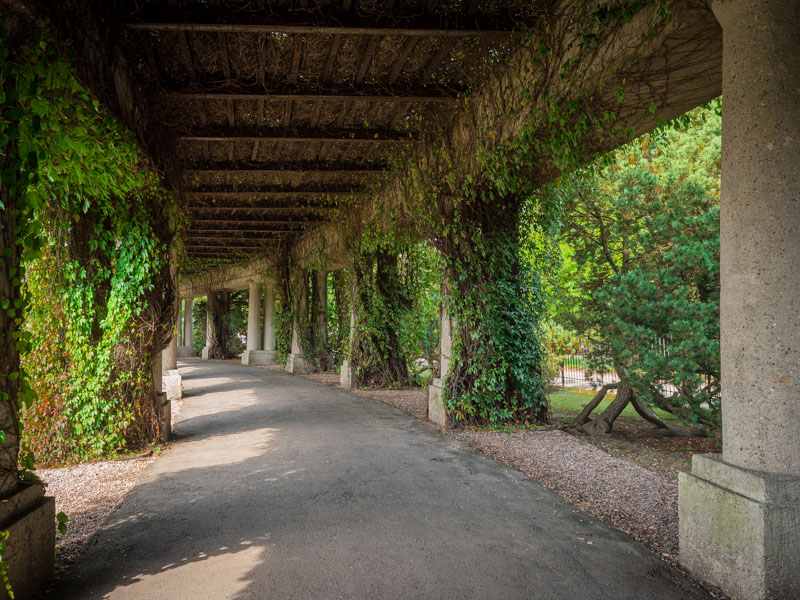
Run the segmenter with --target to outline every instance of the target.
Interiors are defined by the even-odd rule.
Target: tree
[[[557,291],[554,310],[566,325],[593,337],[594,367],[601,368],[599,361],[609,360],[620,377],[616,401],[590,423],[589,414],[599,400],[577,420],[588,432],[606,432],[629,401],[644,418],[665,429],[674,429],[654,415],[652,405],[675,415],[684,423],[709,429],[719,426],[719,213],[720,117],[714,109],[701,109],[687,115],[676,128],[647,135],[616,151],[601,164],[566,176],[542,193],[559,196],[566,206],[562,237],[573,253],[567,260],[573,286]]]

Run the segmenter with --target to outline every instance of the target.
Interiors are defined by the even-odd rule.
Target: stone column
[[[179,317],[172,336],[168,345],[162,353],[162,368],[164,372],[177,369],[178,347],[178,333],[181,321]]]
[[[348,357],[352,350],[355,331],[356,318],[355,291],[355,283],[351,281],[350,290],[350,323],[348,345]],[[340,386],[346,389],[352,389],[352,370],[349,359],[343,359],[340,371]]]
[[[428,390],[428,419],[440,426],[446,427],[448,419],[443,399],[444,387],[450,367],[452,351],[452,338],[453,324],[448,313],[448,290],[447,275],[441,283],[440,333],[440,377],[430,380]]]
[[[288,356],[285,368],[287,372],[295,374],[310,372],[310,366],[305,356],[305,350],[301,341],[299,328],[301,328],[296,316],[292,326],[292,335],[291,352]],[[305,315],[306,319],[308,314],[308,296],[309,292],[308,279],[308,272],[304,270],[300,270],[293,275],[293,284],[295,300],[295,313]]]
[[[214,292],[209,291],[206,297],[206,334],[205,345],[202,351],[202,359],[208,359],[208,355],[214,339],[213,324],[213,317],[211,313],[211,296]]]
[[[271,282],[265,285],[264,304],[264,351],[270,352],[274,352],[276,347],[274,316],[274,286]]]
[[[327,301],[328,297],[327,288],[327,279],[328,273],[324,270],[314,270],[312,273],[312,323],[316,347],[318,355],[314,357],[320,362],[317,366],[320,370],[326,370],[329,368],[328,343],[328,321],[327,316],[328,308]]]
[[[179,349],[179,357],[191,357],[195,356],[193,334],[193,298],[186,298],[183,316],[183,345]]]
[[[257,282],[251,281],[249,284],[248,321],[246,348],[242,356],[242,363],[246,365],[253,364],[251,360],[251,355],[258,351],[260,327],[259,319],[261,306],[260,287]]]
[[[796,0],[728,0],[711,4],[723,30],[723,137],[721,209],[721,360],[723,414],[723,455],[695,455],[691,473],[680,475],[680,562],[690,571],[740,600],[800,598],[800,402],[797,397],[800,378],[800,172],[800,71],[797,60],[800,5]]]

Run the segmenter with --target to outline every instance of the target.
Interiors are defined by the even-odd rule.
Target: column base
[[[343,360],[340,369],[340,386],[346,389],[352,389],[352,374],[350,366],[348,360]]]
[[[196,353],[194,347],[190,346],[179,346],[178,351],[178,358],[192,358],[196,357]]]
[[[178,370],[174,369],[166,372],[162,377],[162,388],[166,394],[169,401],[182,399],[182,378]]]
[[[444,380],[437,378],[432,378],[428,385],[428,419],[432,422],[442,427],[448,427],[448,416],[443,402]]]
[[[209,358],[209,349],[208,347],[204,347],[201,352],[201,358],[204,360],[208,360]]]
[[[736,600],[791,599],[800,598],[800,477],[774,474],[745,469],[724,462],[721,454],[694,455],[691,473],[679,473],[680,564],[701,579],[720,588]]]
[[[285,371],[292,374],[304,374],[310,372],[311,370],[309,363],[303,356],[296,354],[289,354],[287,357],[287,361],[285,367]]]
[[[271,350],[272,351],[264,350],[245,350],[242,355],[242,364],[247,365],[272,365],[277,364],[277,351]]]
[[[9,582],[16,598],[34,598],[50,579],[53,572],[55,549],[55,498],[44,496],[44,488],[39,482],[31,484],[24,484],[18,492],[0,501],[0,530],[8,531],[8,538],[5,542],[6,550],[3,560],[7,565]],[[2,597],[7,597],[4,591]]]

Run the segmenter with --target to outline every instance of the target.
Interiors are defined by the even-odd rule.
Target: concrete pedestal
[[[272,365],[277,364],[277,352],[273,350],[245,350],[242,355],[242,365]]]
[[[352,372],[348,360],[343,360],[340,370],[340,386],[346,389],[352,389]]]
[[[166,371],[162,378],[162,389],[166,393],[168,401],[179,400],[182,398],[182,378],[178,369]]]
[[[310,372],[311,368],[307,360],[303,356],[293,353],[288,355],[285,367],[285,371],[292,374],[304,374]]]
[[[5,542],[6,550],[3,560],[7,565],[9,581],[16,598],[35,598],[52,576],[55,552],[55,498],[44,496],[44,488],[40,483],[25,484],[17,493],[0,501],[0,530],[8,531],[8,538]],[[4,591],[0,597],[7,598]]]
[[[196,358],[196,353],[194,348],[190,346],[180,346],[178,349],[178,358]]]
[[[209,359],[209,349],[208,347],[204,347],[201,351],[201,357],[204,361]]]
[[[754,471],[726,463],[719,455],[694,455],[691,473],[679,473],[680,509],[680,563],[693,573],[701,573],[704,580],[723,589],[734,598],[778,600],[800,598],[800,555],[796,553],[800,531],[800,477]]]
[[[443,399],[444,391],[443,380],[438,378],[432,378],[428,385],[428,419],[432,422],[442,427],[448,427],[448,418]]]

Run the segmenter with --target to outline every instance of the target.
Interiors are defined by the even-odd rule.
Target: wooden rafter
[[[446,27],[434,25],[429,19],[418,26],[371,26],[368,21],[358,25],[344,25],[289,24],[276,21],[272,23],[218,23],[150,22],[131,22],[123,24],[126,28],[136,30],[176,32],[233,33],[255,34],[280,33],[299,36],[306,35],[356,35],[382,37],[399,37],[478,38],[504,38],[525,36],[524,32],[506,29],[483,29],[463,27]]]
[[[174,92],[169,94],[170,98],[194,100],[237,101],[292,101],[296,100],[322,102],[328,101],[343,102],[365,102],[388,103],[404,102],[423,103],[452,104],[458,101],[457,93],[438,92],[430,92],[425,90],[411,91],[389,91],[379,94],[371,90],[365,92],[353,91],[328,91],[321,89],[280,92],[252,92],[240,90],[220,90],[200,92]]]
[[[388,83],[391,87],[394,85],[409,56],[416,46],[420,38],[416,37],[409,37],[402,46],[390,70],[388,78]]]
[[[212,131],[199,132],[191,135],[178,136],[178,141],[213,141],[217,142],[262,140],[260,141],[307,143],[326,141],[342,143],[408,143],[416,141],[415,137],[411,134],[389,131],[369,130],[365,129],[361,130],[291,130],[274,128],[260,131],[234,129],[219,129]]]

